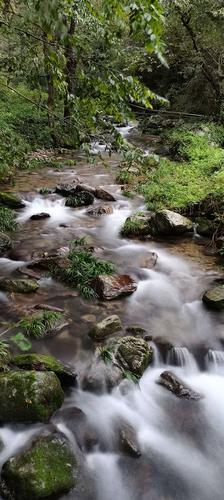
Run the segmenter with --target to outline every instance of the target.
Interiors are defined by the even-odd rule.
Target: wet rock
[[[10,371],[6,373],[0,373],[0,397],[1,401],[0,408],[0,422],[4,423],[13,422],[21,422],[25,423],[38,422],[47,422],[55,411],[60,408],[63,402],[64,396],[59,380],[53,372],[46,372],[24,371]]]
[[[36,281],[27,279],[20,279],[16,280],[8,279],[4,279],[0,280],[0,289],[8,292],[21,293],[30,293],[34,292],[38,290],[39,286]]]
[[[116,315],[112,315],[95,324],[88,334],[91,339],[94,340],[99,341],[110,335],[122,330],[122,326],[120,318]]]
[[[90,205],[94,203],[94,198],[93,194],[92,194],[87,191],[83,191],[81,192],[76,194],[68,197],[66,200],[65,206],[72,207],[80,207]]]
[[[208,219],[204,218],[198,218],[196,222],[197,222],[197,227],[196,225],[197,233],[200,235],[206,237],[212,237],[213,233],[214,233],[215,229],[214,223]]]
[[[105,363],[98,359],[92,362],[92,363],[87,369],[83,377],[81,384],[83,390],[96,393],[101,393],[109,391],[115,387],[120,383],[123,378],[123,374],[121,369],[119,367],[115,366],[111,363]]]
[[[117,360],[119,365],[125,370],[132,372],[135,376],[141,376],[145,370],[152,361],[153,357],[153,352],[152,348],[148,345],[146,341],[142,339],[130,336],[119,338],[116,344],[116,351],[115,356]]]
[[[142,327],[139,325],[130,325],[126,328],[126,332],[132,336],[144,336],[142,335],[146,334],[146,330]]]
[[[96,216],[106,215],[111,214],[113,213],[113,209],[112,206],[111,206],[102,205],[95,208],[87,210],[87,215]]]
[[[51,270],[53,267],[56,272],[58,270],[59,272],[67,269],[71,267],[71,260],[70,260],[66,257],[62,257],[55,255],[50,255],[46,254],[46,256],[43,256],[35,259],[37,260],[31,264],[29,264],[29,267],[34,268],[39,268],[45,270]]]
[[[24,275],[26,276],[30,276],[28,277],[33,278],[37,280],[41,279],[42,276],[41,273],[36,271],[32,269],[26,268],[22,267],[24,268],[19,268],[18,271],[19,272]]]
[[[126,423],[121,423],[119,427],[119,447],[122,452],[134,458],[138,458],[141,456],[141,452],[138,443],[136,433],[133,427],[129,424],[125,422]]]
[[[50,214],[43,212],[42,213],[34,214],[30,217],[30,220],[40,220],[48,218],[50,218]]]
[[[37,304],[33,307],[36,309],[51,311],[55,312],[64,313],[64,309],[63,309],[59,307],[43,303],[39,303],[41,304]]]
[[[103,189],[99,187],[97,188],[96,188],[94,193],[96,198],[101,199],[105,201],[116,201],[113,195],[109,193]]]
[[[43,195],[54,194],[55,192],[55,188],[51,188],[43,187],[45,188],[40,188],[39,191],[40,194]]]
[[[76,185],[72,184],[62,184],[57,186],[56,185],[55,192],[58,194],[64,197],[75,196],[76,194]]]
[[[91,281],[91,285],[94,290],[99,298],[103,300],[112,300],[124,296],[129,295],[136,291],[137,285],[133,279],[128,275],[124,275],[115,274],[111,275],[101,275],[95,278]]]
[[[181,235],[187,232],[193,232],[193,225],[192,221],[185,217],[175,212],[168,210],[163,210],[156,213],[151,221],[152,234],[156,235],[160,235],[175,236]]]
[[[96,433],[89,423],[86,415],[80,408],[74,407],[70,407],[66,408],[63,408],[59,410],[54,414],[53,419],[53,423],[57,424],[61,423],[65,424],[67,428],[71,431],[75,438],[80,449],[85,452],[91,452],[98,443],[98,439]]]
[[[19,500],[36,500],[56,498],[69,491],[75,486],[75,480],[77,464],[76,459],[65,436],[56,432],[47,436],[39,437],[32,443],[31,447],[8,460],[3,467],[1,477],[2,483],[1,488],[4,497]],[[7,496],[5,497],[4,493],[5,491]]]
[[[206,306],[212,309],[216,310],[220,310],[224,309],[224,285],[218,285],[220,286],[216,286],[209,290],[205,292],[202,298],[203,301]]]
[[[150,224],[151,217],[150,215],[141,213],[143,214],[135,214],[128,217],[125,222],[122,228],[121,233],[122,235],[130,238],[139,237],[144,237],[150,234],[151,227]]]
[[[2,205],[13,209],[17,209],[25,207],[25,204],[19,196],[14,194],[8,193],[0,192],[0,205]]]
[[[140,267],[143,268],[151,269],[152,268],[156,265],[158,259],[158,255],[154,252],[150,252],[147,256],[141,258],[140,263]]]
[[[91,187],[91,186],[84,184],[77,184],[76,188],[76,192],[78,193],[84,191],[88,192],[94,195],[95,193],[95,188]]]
[[[175,347],[173,343],[171,342],[165,337],[159,336],[161,337],[157,337],[153,338],[153,342],[155,343],[159,350],[161,355],[162,355],[164,361],[168,360],[167,359],[167,355],[169,350]]]
[[[12,244],[11,240],[9,236],[1,232],[0,233],[0,256],[4,255],[4,253],[8,251],[11,248]]]
[[[24,370],[32,370],[44,372],[46,371],[50,371],[55,373],[59,379],[62,385],[76,385],[77,374],[73,372],[71,368],[62,363],[54,357],[49,355],[41,354],[35,354],[30,353],[26,354],[22,354],[14,356],[10,359],[10,364]]]
[[[193,390],[189,387],[180,379],[172,372],[168,371],[164,371],[160,376],[159,380],[156,382],[161,385],[178,397],[190,400],[198,400],[202,399],[202,396],[198,393]]]

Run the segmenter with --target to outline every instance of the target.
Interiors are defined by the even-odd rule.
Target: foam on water
[[[42,222],[47,225],[64,223],[68,223],[73,220],[76,215],[70,208],[65,206],[65,201],[63,198],[54,200],[41,197],[37,196],[31,201],[25,201],[26,207],[19,212],[17,219],[19,223],[23,223],[30,219],[31,216],[41,213],[46,213],[50,215],[50,218],[44,219]]]

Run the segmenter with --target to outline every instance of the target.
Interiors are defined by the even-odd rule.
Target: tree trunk
[[[69,29],[65,51],[66,63],[65,71],[66,77],[67,89],[64,101],[64,118],[69,122],[70,118],[72,114],[72,105],[71,98],[75,93],[75,74],[77,63],[75,55],[75,52],[73,47],[72,38],[75,32],[76,25],[75,16],[71,20]]]

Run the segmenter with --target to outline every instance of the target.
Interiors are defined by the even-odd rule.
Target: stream
[[[86,301],[74,290],[48,277],[39,279],[40,287],[36,294],[8,296],[1,291],[0,297],[1,333],[9,321],[14,322],[32,306],[45,303],[63,308],[70,322],[56,337],[33,342],[33,351],[51,354],[74,367],[78,374],[84,372],[94,353],[93,344],[87,334],[94,323],[113,314],[118,314],[124,326],[140,324],[153,340],[149,341],[154,350],[154,362],[145,372],[138,385],[124,381],[110,393],[96,394],[84,391],[79,387],[72,390],[65,399],[64,408],[77,407],[83,411],[101,443],[85,455],[87,469],[93,480],[93,500],[223,500],[224,482],[224,350],[224,314],[207,311],[201,300],[203,293],[220,275],[220,269],[216,265],[213,257],[204,255],[196,234],[177,241],[170,240],[161,242],[130,240],[120,237],[120,230],[126,218],[137,210],[144,210],[144,199],[137,196],[134,200],[123,197],[121,187],[115,184],[117,157],[108,158],[109,167],[104,166],[98,159],[95,165],[89,165],[79,153],[73,153],[77,163],[74,167],[65,164],[64,170],[49,168],[28,173],[18,172],[12,191],[20,192],[27,205],[16,213],[20,227],[15,236],[16,243],[8,258],[0,258],[0,276],[22,276],[21,269],[34,258],[34,253],[67,246],[69,241],[87,235],[100,258],[111,260],[121,273],[131,275],[138,284],[137,291],[129,297],[109,302]],[[76,209],[65,207],[63,198],[55,194],[39,195],[37,189],[72,182],[78,178],[90,186],[101,186],[114,195],[113,213],[96,218],[86,214],[86,208]],[[42,425],[37,424],[32,426],[16,425],[5,425],[0,428],[0,437],[5,445],[0,454],[0,465],[24,447],[32,437],[40,432]],[[115,422],[125,419],[135,430],[142,455],[137,459],[119,453],[114,445],[115,437]],[[161,373],[169,368],[203,397],[200,401],[181,400],[156,383]],[[30,220],[29,216],[45,211],[52,217],[39,221]],[[146,263],[152,252],[158,255],[156,265],[149,270]],[[62,419],[56,425],[72,441],[69,430]],[[71,491],[64,499],[75,500],[90,500],[89,496],[74,497]],[[170,347],[166,353],[163,348],[167,343]],[[100,200],[95,200],[95,205],[101,205]]]

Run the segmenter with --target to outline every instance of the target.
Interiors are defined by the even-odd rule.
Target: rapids
[[[99,443],[94,450],[86,454],[86,464],[94,480],[94,500],[199,500],[223,500],[224,484],[224,354],[222,347],[224,317],[222,313],[215,314],[206,310],[201,301],[202,293],[220,273],[211,257],[205,257],[200,248],[189,238],[180,242],[156,243],[152,241],[143,242],[125,239],[120,236],[120,229],[127,216],[143,205],[143,199],[128,200],[123,196],[119,186],[115,185],[116,161],[109,158],[110,168],[105,168],[98,160],[94,166],[86,165],[84,158],[80,158],[77,167],[58,172],[52,169],[43,173],[18,174],[14,189],[22,193],[27,206],[18,212],[18,221],[22,228],[17,231],[15,248],[10,258],[0,258],[0,276],[16,275],[28,261],[32,261],[34,251],[45,251],[64,246],[72,239],[87,235],[103,257],[114,262],[120,272],[131,274],[138,283],[138,289],[131,297],[110,303],[87,302],[74,291],[51,279],[39,280],[40,288],[35,297],[35,303],[47,303],[63,307],[71,320],[69,325],[59,336],[43,341],[33,342],[33,349],[39,352],[49,352],[74,366],[78,372],[84,370],[93,353],[93,346],[87,334],[92,324],[108,315],[117,313],[125,325],[140,324],[153,339],[154,365],[148,368],[137,386],[125,380],[113,392],[99,395],[75,389],[66,398],[65,407],[77,406],[84,411],[99,439]],[[102,185],[114,195],[113,213],[97,219],[89,216],[84,209],[72,209],[64,206],[64,200],[56,195],[37,195],[37,188],[53,186],[60,182],[68,182],[79,175],[85,183],[95,186]],[[5,446],[0,453],[0,465],[25,446],[34,435],[38,434],[42,426],[5,425],[0,427],[0,438]],[[179,399],[156,383],[161,372],[169,368],[204,397],[199,401],[187,401]],[[115,446],[115,423],[121,420],[127,421],[135,430],[142,453],[140,458],[134,459],[119,453]],[[26,296],[12,298],[0,293],[1,332],[5,331],[5,323],[16,320],[19,313],[25,313],[31,305],[31,299]],[[158,256],[157,264],[151,269],[146,268],[143,261],[154,251]],[[30,215],[45,211],[52,217],[39,221],[30,221]],[[62,419],[57,425],[70,439],[70,434]],[[170,345],[167,353],[162,350],[165,343]],[[64,499],[75,500],[70,492]]]

